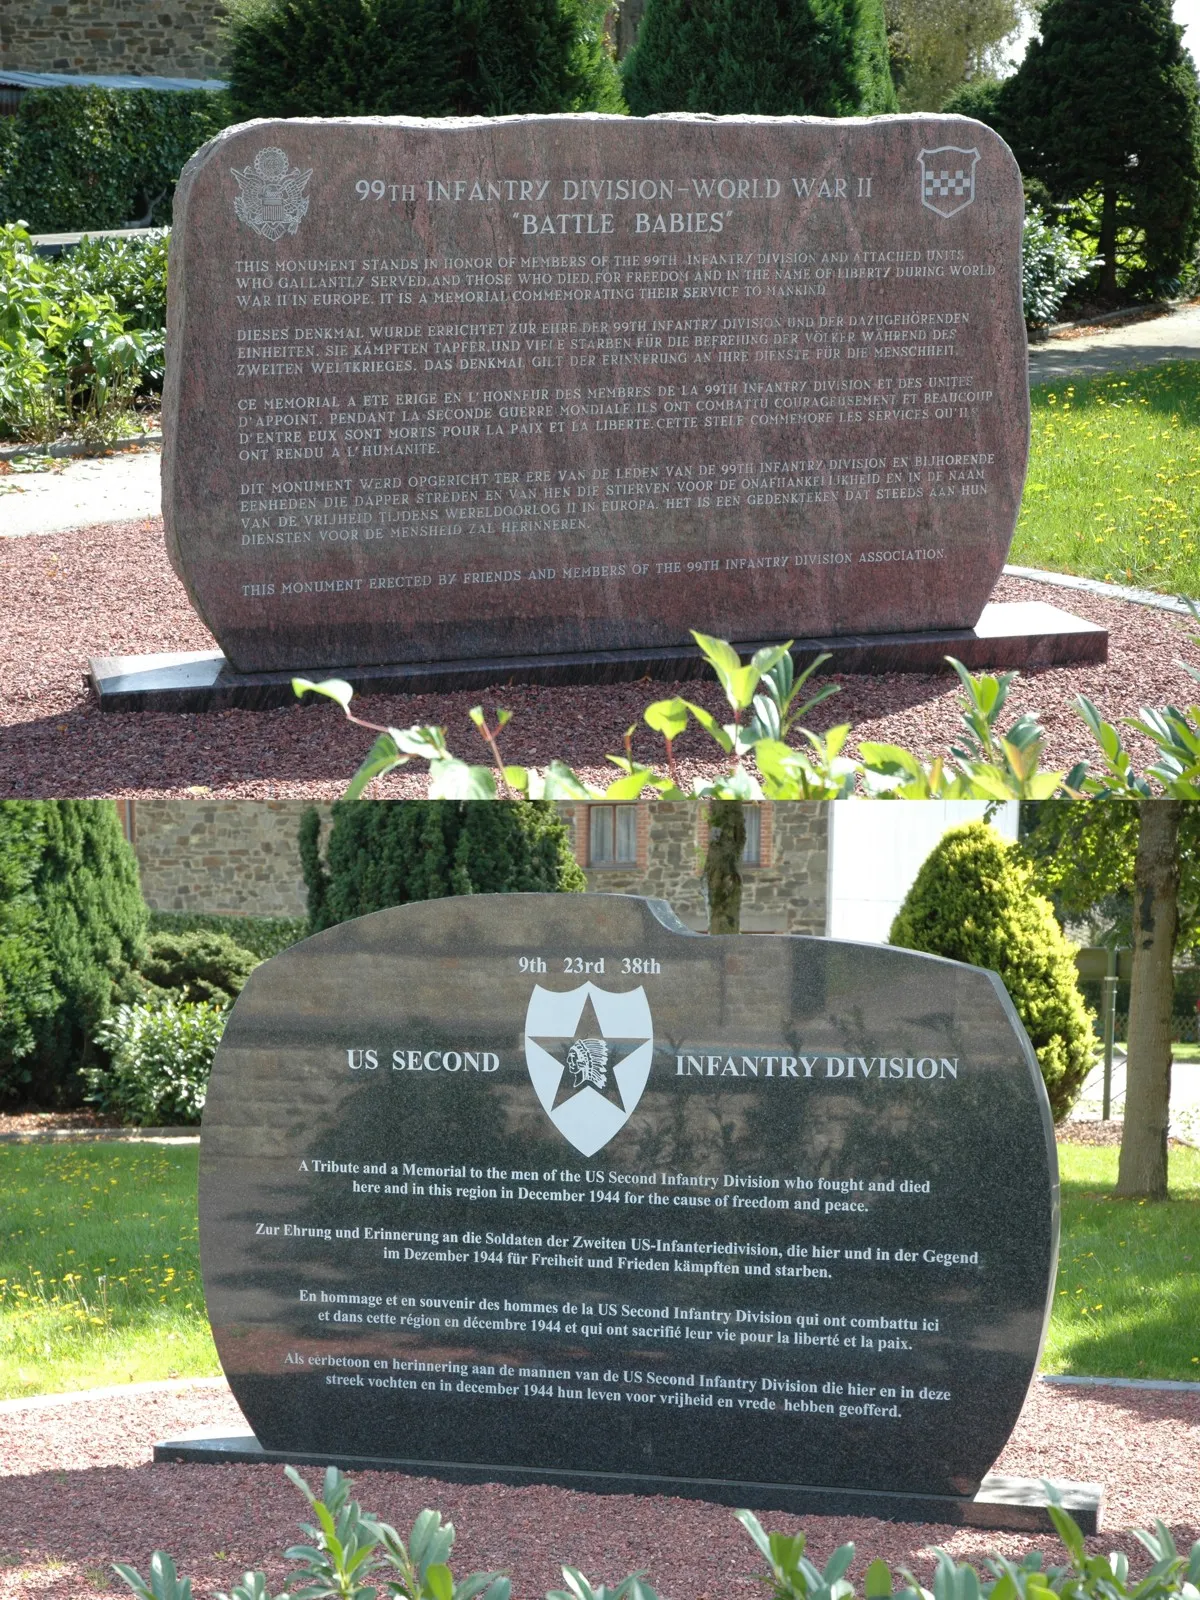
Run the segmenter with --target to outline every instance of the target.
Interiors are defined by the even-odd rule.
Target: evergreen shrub
[[[300,852],[308,894],[310,931],[316,931],[384,907],[452,895],[479,893],[584,891],[587,881],[572,853],[567,827],[553,806],[547,802],[426,801],[343,802],[336,805],[323,863],[319,849],[320,820],[315,808],[305,812],[300,824]]]
[[[648,0],[636,43],[621,66],[626,101],[635,116],[674,111],[738,114],[846,116],[894,111],[897,104],[889,68],[886,29],[881,0]]]
[[[159,933],[151,937],[147,956],[141,966],[142,975],[154,988],[171,991],[173,999],[192,1002],[207,1001],[226,1006],[236,997],[260,959],[226,934],[210,931],[197,931],[188,933]]]
[[[234,108],[240,117],[380,115],[441,116],[624,110],[619,81],[604,32],[607,0],[235,0],[229,22],[230,83]]]
[[[88,86],[32,90],[22,95],[15,117],[0,119],[0,222],[23,220],[32,232],[84,231],[169,222],[175,183],[184,164],[201,145],[234,120],[225,91],[115,90]]]
[[[996,101],[997,128],[1012,146],[1023,172],[1042,180],[1055,203],[1073,206],[1072,222],[1094,237],[1100,262],[1098,288],[1104,296],[1174,292],[1190,270],[1200,236],[1200,95],[1195,66],[1182,44],[1182,27],[1173,20],[1171,0],[1044,0],[1038,29],[1016,74],[1005,82]]]
[[[58,1001],[47,956],[39,910],[33,889],[42,840],[41,811],[38,802],[11,801],[0,804],[0,1100],[25,1095],[30,1075],[23,1065],[35,1046],[37,1025],[53,1010]]]
[[[179,1126],[199,1123],[215,1053],[229,1012],[226,1004],[166,999],[153,1004],[123,1005],[96,1030],[96,1042],[109,1058],[105,1063],[84,1069],[89,1101],[102,1111],[117,1114],[129,1126]]]
[[[1037,890],[1034,873],[1016,845],[1004,840],[987,824],[973,823],[948,830],[923,864],[891,928],[889,942],[894,946],[936,954],[990,969],[1000,976],[1037,1052],[1055,1123],[1063,1119],[1076,1099],[1092,1062],[1095,1037],[1077,980],[1073,948],[1055,918],[1051,902]]]
[[[56,800],[18,803],[34,809],[37,859],[27,883],[37,909],[35,938],[53,987],[53,1005],[31,1019],[32,1045],[19,1056],[0,1056],[0,1080],[9,1096],[45,1106],[79,1104],[85,1085],[83,1070],[96,1063],[95,1031],[122,1001],[136,998],[136,970],[145,952],[147,912],[141,896],[136,861],[111,801]]]

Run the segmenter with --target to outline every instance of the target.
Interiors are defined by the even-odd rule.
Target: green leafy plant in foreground
[[[272,1597],[264,1572],[246,1572],[241,1583],[215,1600],[377,1600],[379,1594],[412,1600],[511,1600],[511,1584],[503,1574],[478,1572],[457,1583],[448,1565],[456,1530],[427,1508],[416,1519],[408,1542],[350,1498],[351,1481],[332,1466],[326,1470],[320,1499],[292,1467],[285,1474],[306,1498],[316,1522],[300,1525],[308,1541],[286,1549],[283,1556],[295,1565],[284,1590]],[[1143,1578],[1131,1582],[1126,1555],[1090,1556],[1076,1521],[1055,1502],[1048,1510],[1068,1556],[1067,1565],[1044,1567],[1041,1552],[1029,1551],[1019,1564],[999,1555],[985,1558],[989,1578],[938,1549],[931,1592],[905,1567],[894,1572],[881,1557],[870,1562],[864,1576],[864,1600],[884,1600],[894,1594],[902,1600],[1043,1600],[1052,1595],[1067,1600],[1200,1600],[1200,1540],[1184,1558],[1160,1519],[1151,1533],[1137,1532],[1153,1563]],[[854,1600],[857,1591],[847,1575],[857,1552],[852,1542],[836,1549],[822,1570],[807,1558],[805,1534],[767,1533],[753,1512],[741,1509],[735,1515],[767,1563],[767,1573],[759,1575],[774,1600]],[[148,1581],[130,1566],[115,1563],[113,1568],[140,1600],[192,1600],[191,1580],[179,1577],[171,1556],[155,1551]],[[640,1570],[614,1588],[593,1584],[576,1568],[563,1566],[564,1589],[549,1591],[545,1600],[659,1600]]]
[[[945,657],[961,681],[961,729],[948,754],[927,761],[899,745],[861,741],[856,759],[846,753],[852,725],[842,723],[821,734],[801,725],[800,719],[840,688],[828,682],[800,704],[796,703],[809,678],[831,655],[822,653],[797,675],[790,643],[759,649],[746,664],[728,642],[694,631],[692,635],[720,684],[732,715],[728,723],[681,696],[654,702],[642,713],[645,723],[663,736],[666,774],[632,759],[632,726],[625,734],[625,755],[606,757],[621,775],[606,787],[591,786],[559,759],[543,770],[504,764],[498,740],[512,713],[498,708],[494,727],[479,706],[469,713],[492,758],[492,766],[470,764],[451,754],[444,728],[425,725],[399,729],[369,723],[350,712],[354,691],[345,680],[292,679],[297,696],[315,693],[337,701],[350,721],[378,735],[344,794],[347,800],[361,797],[369,783],[417,757],[429,762],[429,799],[635,799],[648,789],[665,799],[832,800],[851,797],[860,787],[870,798],[1024,800],[1070,797],[1135,798],[1162,792],[1170,798],[1200,800],[1200,706],[1147,708],[1123,722],[1150,740],[1160,753],[1143,775],[1138,773],[1118,731],[1084,695],[1074,705],[1099,747],[1102,765],[1096,776],[1081,762],[1066,773],[1039,770],[1046,736],[1035,712],[1024,713],[1003,733],[999,724],[1016,672],[973,674],[952,656]],[[694,719],[730,760],[729,770],[715,779],[696,779],[689,794],[679,784],[673,744]],[[1187,601],[1193,620],[1200,625],[1200,609]],[[1200,670],[1179,662],[1198,683]],[[803,743],[786,743],[794,731]]]
[[[1004,733],[998,726],[1015,673],[974,675],[948,656],[963,685],[961,734],[950,755],[926,762],[900,746],[863,742],[856,760],[845,753],[852,726],[842,723],[820,734],[802,725],[801,719],[840,688],[828,682],[803,699],[811,675],[831,657],[823,653],[797,674],[788,643],[759,650],[746,664],[729,643],[695,631],[693,636],[718,679],[731,714],[725,723],[705,708],[680,697],[654,702],[643,713],[646,724],[663,737],[666,774],[632,759],[632,728],[626,732],[624,756],[607,756],[620,775],[604,788],[590,785],[559,759],[543,770],[504,764],[498,741],[512,714],[500,708],[493,727],[480,706],[469,713],[491,756],[492,765],[471,765],[451,753],[444,728],[423,725],[400,729],[368,723],[350,710],[354,689],[343,680],[292,679],[298,697],[313,692],[337,701],[350,721],[378,735],[347,789],[345,799],[359,798],[371,781],[418,757],[428,762],[430,799],[530,798],[632,800],[648,789],[665,799],[828,800],[851,797],[859,784],[875,798],[925,798],[1044,799],[1056,793],[1076,794],[1087,770],[1081,765],[1068,774],[1039,772],[1044,733],[1034,714],[1023,715]],[[715,779],[696,779],[689,794],[680,787],[674,744],[693,720],[730,760],[729,770]],[[786,742],[793,732],[802,742],[797,746]]]

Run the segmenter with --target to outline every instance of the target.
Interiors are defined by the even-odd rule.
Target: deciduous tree
[[[1032,819],[1022,842],[1042,884],[1053,892],[1062,912],[1082,916],[1108,897],[1132,895],[1130,938],[1133,953],[1128,1036],[1124,1135],[1118,1177],[1118,1194],[1159,1199],[1167,1196],[1173,973],[1175,949],[1200,939],[1200,806],[1159,799],[1087,803],[1050,801],[1028,808]]]

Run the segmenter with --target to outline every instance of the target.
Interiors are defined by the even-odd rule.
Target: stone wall
[[[225,10],[220,0],[0,0],[0,69],[90,74],[120,73],[209,78],[225,76],[220,25]]]
[[[200,801],[147,800],[121,803],[138,858],[145,898],[153,910],[233,915],[304,916],[305,890],[299,861],[296,831],[307,801]],[[825,934],[829,811],[819,803],[791,803],[763,808],[761,866],[743,866],[742,931]],[[594,868],[588,865],[588,806],[567,804],[560,808],[573,831],[574,848],[592,891],[640,894],[665,899],[688,926],[704,932],[708,923],[702,867],[706,813],[703,805],[664,802],[638,806],[637,861],[628,865]],[[319,807],[327,822],[330,808]]]
[[[150,908],[157,911],[298,918],[306,913],[306,893],[300,866],[297,839],[300,818],[309,801],[252,801],[140,800],[130,806],[131,823],[127,822],[139,863],[143,894]]]
[[[762,827],[762,865],[743,867],[742,931],[749,932],[784,932],[823,935],[826,930],[828,810],[818,802],[765,806]],[[699,931],[707,930],[708,916],[702,872],[706,809],[694,803],[661,802],[640,806],[637,864],[592,868],[588,862],[588,805],[566,807],[572,817],[576,857],[585,870],[590,891],[640,894],[665,899],[685,924]]]

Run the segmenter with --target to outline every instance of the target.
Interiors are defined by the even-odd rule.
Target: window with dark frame
[[[589,808],[588,865],[594,867],[625,866],[637,864],[637,806],[633,804],[593,805]]]

